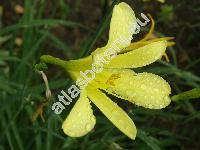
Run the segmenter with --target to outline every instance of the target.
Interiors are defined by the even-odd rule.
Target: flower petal
[[[118,97],[125,99],[139,106],[142,106],[146,108],[155,109],[160,109],[165,107],[169,105],[171,101],[169,97],[170,92],[171,94],[171,89],[168,83],[161,77],[160,76],[149,73],[140,73],[136,74],[129,71],[125,71],[120,73],[120,72],[112,74],[111,76],[106,83],[110,85],[109,88],[105,89],[107,92],[117,96]],[[117,74],[118,78],[112,78],[112,76],[116,76]],[[111,80],[113,81],[108,81]]]
[[[133,122],[130,117],[126,114],[126,112],[121,109],[117,104],[112,101],[103,93],[97,89],[92,88],[94,87],[89,86],[87,87],[88,95],[88,96],[91,100],[102,112],[115,126],[130,138],[133,139],[135,139],[137,131],[135,126]]]
[[[136,26],[136,18],[134,12],[131,7],[127,4],[123,2],[122,2],[117,5],[115,5],[113,11],[110,26],[109,35],[109,39],[107,45],[101,48],[96,49],[92,54],[98,54],[102,53],[106,50],[110,48],[111,48],[112,45],[116,46],[120,49],[124,48],[130,45],[132,38],[133,33],[135,32]]]
[[[157,41],[159,42],[154,42],[139,48],[129,52],[122,54],[117,55],[116,57],[111,60],[109,64],[107,64],[103,67],[108,68],[133,68],[142,67],[150,64],[161,58],[162,56],[165,52],[167,45],[167,41]]]
[[[131,7],[127,4],[123,2],[115,6],[113,12],[111,21],[110,25],[109,38],[109,42],[107,43],[112,43],[116,40],[117,40],[121,37],[122,37],[126,38],[129,42],[129,45],[131,42],[133,33],[134,33],[136,26],[136,18],[134,12]]]
[[[82,91],[82,92],[80,95],[80,97],[72,109],[70,113],[64,122],[62,126],[64,133],[72,137],[78,137],[83,136],[89,132],[93,129],[95,124],[96,124],[96,120],[94,115],[93,114],[90,103],[89,99],[87,98],[86,91]]]

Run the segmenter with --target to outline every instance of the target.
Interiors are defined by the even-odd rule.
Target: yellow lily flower
[[[161,109],[169,105],[171,101],[169,97],[171,90],[169,85],[162,77],[149,73],[136,73],[128,68],[133,68],[142,67],[150,64],[161,58],[165,53],[169,38],[163,38],[147,41],[147,37],[140,41],[139,42],[131,43],[132,37],[134,30],[130,30],[130,27],[134,27],[136,20],[134,13],[128,4],[122,2],[114,7],[110,25],[109,38],[107,45],[94,51],[90,56],[76,60],[65,61],[45,55],[41,57],[41,61],[54,64],[58,64],[67,70],[74,81],[81,78],[80,71],[84,70],[88,70],[92,68],[101,69],[98,65],[94,65],[98,60],[98,56],[104,53],[109,46],[111,46],[113,42],[121,37],[126,37],[126,44],[122,45],[118,44],[118,48],[121,50],[114,58],[110,59],[110,63],[103,65],[103,70],[95,73],[95,78],[88,83],[81,91],[80,97],[63,123],[62,127],[65,134],[72,137],[79,137],[85,135],[93,129],[96,123],[96,120],[91,107],[90,102],[91,100],[113,124],[121,131],[131,139],[135,139],[137,131],[134,123],[127,113],[101,91],[104,91],[126,100],[139,106],[151,109]],[[81,81],[79,80],[75,83],[81,86]]]

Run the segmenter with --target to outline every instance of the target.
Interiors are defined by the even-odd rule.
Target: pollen
[[[115,86],[114,82],[121,77],[120,74],[112,74],[108,80],[107,80],[106,84],[113,86]]]

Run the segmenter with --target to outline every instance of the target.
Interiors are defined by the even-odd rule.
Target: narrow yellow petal
[[[124,53],[130,51],[131,51],[144,46],[151,43],[161,41],[167,41],[167,46],[172,46],[170,45],[174,44],[174,42],[170,42],[169,40],[173,40],[175,38],[173,37],[164,37],[162,38],[158,38],[146,41],[139,41],[131,43],[128,47],[120,51],[120,53]]]
[[[167,46],[167,42],[165,41],[157,41],[159,42],[154,42],[139,48],[129,52],[122,54],[117,55],[116,57],[112,59],[110,63],[105,65],[104,67],[107,68],[133,68],[142,67],[150,64],[161,58],[162,56],[165,52]]]
[[[107,92],[112,93],[118,97],[125,99],[139,106],[142,106],[146,108],[155,109],[160,109],[165,107],[169,105],[171,101],[169,97],[170,92],[171,94],[171,89],[169,85],[164,79],[159,76],[149,73],[142,73],[136,74],[129,71],[119,72],[114,71],[115,73],[113,74],[113,70],[111,74],[112,74],[108,80],[113,80],[111,81],[107,81],[106,84],[110,85],[109,88],[105,89]],[[116,76],[117,74],[118,78],[112,79],[112,76]]]
[[[72,109],[70,113],[64,122],[62,126],[64,133],[68,135],[69,136],[74,137],[78,137],[83,136],[89,132],[93,129],[95,124],[96,124],[96,120],[94,114],[93,116],[93,111],[92,111],[89,99],[87,98],[86,91],[82,91],[80,97]]]
[[[113,43],[116,40],[123,36],[125,38],[128,40],[129,44],[131,43],[133,33],[134,33],[136,26],[136,18],[134,12],[131,7],[127,4],[123,2],[115,6],[113,12],[111,21],[110,25],[109,38],[109,43]]]
[[[126,114],[126,112],[121,109],[117,104],[112,101],[103,93],[97,89],[92,88],[94,87],[89,86],[87,87],[88,95],[91,100],[102,112],[115,126],[131,139],[135,139],[137,131],[135,126],[133,122],[130,117]]]
[[[136,18],[134,12],[131,7],[127,4],[123,2],[116,5],[114,7],[110,25],[109,35],[109,39],[107,45],[101,48],[96,49],[92,54],[93,55],[102,53],[106,50],[113,46],[113,45],[119,47],[117,48],[122,49],[130,45],[132,38],[133,33],[135,32],[136,26]]]
[[[167,62],[169,63],[170,60],[169,59],[168,55],[165,53],[163,55]]]

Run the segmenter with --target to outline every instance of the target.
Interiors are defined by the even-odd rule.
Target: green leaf
[[[174,101],[183,100],[195,99],[200,97],[200,88],[194,88],[194,89],[181,93],[177,95],[172,96],[172,100]]]
[[[158,144],[159,141],[153,137],[149,136],[145,131],[141,130],[138,129],[137,136],[138,137],[143,141],[150,147],[154,150],[161,150],[161,149]]]
[[[9,26],[4,28],[0,31],[0,35],[13,31],[23,28],[28,28],[32,27],[45,26],[43,27],[52,26],[61,25],[69,27],[81,27],[85,29],[89,30],[88,28],[80,24],[75,22],[62,20],[58,19],[38,19],[36,20],[32,20],[27,23],[20,23]]]

